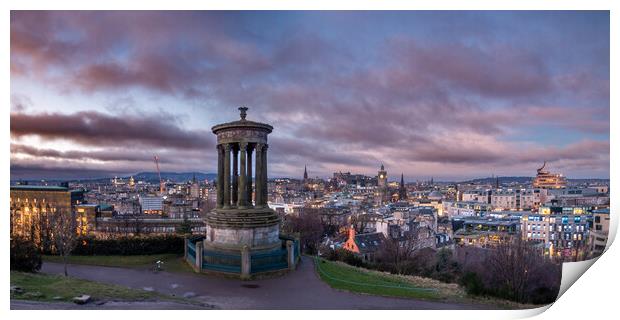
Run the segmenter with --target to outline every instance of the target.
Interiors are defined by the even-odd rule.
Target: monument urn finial
[[[240,107],[237,109],[241,112],[240,113],[241,120],[245,120],[247,115],[247,112],[248,108],[246,107]]]

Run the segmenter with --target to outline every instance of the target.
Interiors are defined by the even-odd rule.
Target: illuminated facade
[[[162,197],[154,196],[142,196],[138,199],[141,207],[142,214],[154,214],[161,215],[163,212],[163,201]]]
[[[566,186],[566,181],[565,177],[560,174],[551,173],[550,171],[545,170],[546,161],[541,168],[537,169],[537,174],[533,181],[533,187],[536,188],[553,189],[557,189],[562,188]]]
[[[453,238],[458,246],[471,246],[483,248],[488,248],[496,246],[502,243],[509,242],[516,236],[520,236],[520,221],[513,219],[493,219],[474,217],[468,218],[458,218],[453,220],[453,227],[454,231]]]
[[[546,255],[561,257],[584,257],[588,250],[587,244],[587,240],[589,233],[590,207],[569,207],[541,206],[538,213],[533,214],[522,215],[522,237],[528,241],[544,243],[545,249]]]
[[[84,192],[81,190],[70,190],[66,187],[54,186],[41,186],[19,185],[10,187],[10,228],[11,236],[18,236],[32,241],[39,247],[46,249],[51,248],[51,224],[55,214],[70,214],[76,218],[76,206],[80,205],[84,199]],[[73,219],[76,224],[76,232],[78,223],[76,219]]]

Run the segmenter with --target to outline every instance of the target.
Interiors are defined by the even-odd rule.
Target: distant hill
[[[533,177],[516,176],[514,177],[491,177],[475,179],[459,182],[465,184],[469,183],[480,184],[489,184],[494,185],[497,179],[499,180],[499,184],[506,184],[515,183],[524,184],[532,182]]]
[[[169,180],[175,182],[184,182],[193,179],[194,175],[196,179],[202,181],[207,180],[211,181],[215,179],[217,175],[213,173],[189,172],[184,172],[180,173],[174,172],[161,172],[161,176],[163,180]],[[133,176],[135,180],[154,181],[156,183],[159,179],[157,172],[141,172],[134,175]],[[127,177],[122,177],[127,180],[129,177],[128,175]]]
[[[191,172],[184,172],[180,173],[174,172],[161,172],[162,179],[174,182],[185,182],[191,180],[195,176],[197,180],[202,181],[206,180],[213,181],[217,175],[213,173]],[[77,179],[46,179],[45,182],[52,184],[57,184],[61,182],[91,182],[95,183],[104,182],[108,182],[115,177],[113,176],[106,177],[101,177]],[[135,180],[141,180],[153,183],[157,183],[159,179],[157,173],[158,172],[142,172],[131,175],[123,174],[116,177],[128,180],[132,175]],[[17,180],[11,180],[11,185],[12,185],[18,182],[29,182],[33,184],[37,184],[42,180],[15,179]]]

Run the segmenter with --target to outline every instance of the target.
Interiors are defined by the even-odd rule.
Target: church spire
[[[407,193],[404,181],[404,175],[405,174],[401,173],[401,179],[399,189],[399,193],[398,191],[399,196],[399,200],[403,200],[407,199]]]
[[[308,179],[307,166],[306,164],[304,167],[304,172],[303,179],[306,180]]]

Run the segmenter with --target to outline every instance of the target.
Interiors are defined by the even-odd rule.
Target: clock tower
[[[381,168],[378,172],[377,179],[377,189],[375,195],[375,200],[377,205],[382,205],[387,202],[388,187],[387,184],[387,171],[385,171],[384,166],[385,165],[381,164]]]
[[[378,172],[377,180],[377,184],[379,188],[386,188],[387,186],[387,173],[384,168],[384,166],[385,165],[381,164],[381,168]]]

